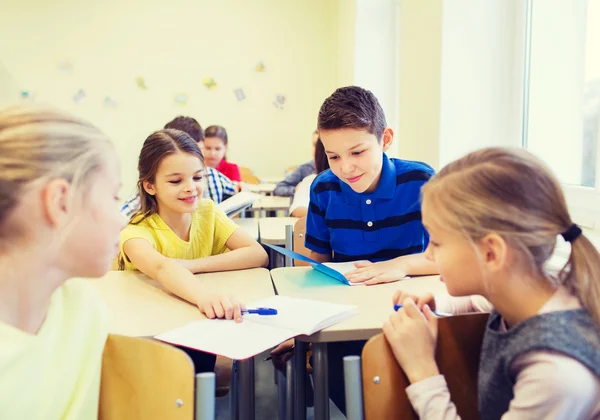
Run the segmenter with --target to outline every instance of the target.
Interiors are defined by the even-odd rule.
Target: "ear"
[[[143,187],[146,192],[151,195],[155,195],[156,193],[156,191],[154,185],[148,181],[143,181]]]
[[[505,268],[508,261],[508,246],[505,240],[499,234],[491,233],[482,238],[480,242],[480,250],[484,263],[490,272],[496,272]]]
[[[71,193],[71,185],[67,180],[60,178],[52,179],[52,180],[41,189],[42,211],[48,222],[52,226],[60,226],[66,224],[69,218],[69,214],[72,210],[70,197]]]
[[[393,141],[394,135],[394,133],[392,129],[388,127],[387,126],[384,130],[382,137],[382,142],[383,150],[384,152],[388,150],[391,145]]]

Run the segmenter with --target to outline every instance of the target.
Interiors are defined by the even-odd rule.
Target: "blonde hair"
[[[567,231],[574,224],[569,214],[565,198],[559,182],[542,162],[523,149],[487,148],[469,154],[447,165],[423,187],[422,193],[433,209],[445,209],[434,213],[433,217],[445,227],[462,232],[473,242],[493,232],[504,238],[510,246],[522,252],[534,273],[548,279],[554,286],[563,285],[580,300],[583,306],[600,326],[600,254],[588,239],[582,234],[571,243],[572,248],[568,261],[557,276],[547,276],[544,266],[553,253],[558,235]]]
[[[17,205],[22,194],[32,183],[54,178],[62,178],[73,184],[74,190],[78,190],[92,172],[96,171],[106,157],[106,152],[113,147],[108,138],[96,128],[88,123],[48,107],[30,106],[0,107],[0,240],[4,240],[16,231],[15,226],[5,226],[6,219]]]

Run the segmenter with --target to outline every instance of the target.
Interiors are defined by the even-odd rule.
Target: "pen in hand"
[[[445,317],[452,316],[452,314],[450,313],[443,312],[439,312],[432,310],[432,313],[438,317]],[[401,304],[395,304],[394,307],[394,311],[398,311],[399,309],[403,307],[403,305]]]
[[[278,312],[277,309],[272,308],[260,307],[259,308],[249,309],[242,309],[241,313],[244,314],[255,314],[259,315],[268,316],[277,315]]]

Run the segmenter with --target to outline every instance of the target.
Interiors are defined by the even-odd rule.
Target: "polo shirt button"
[[[366,202],[367,205],[370,205],[371,204],[371,200],[369,199],[367,199]]]
[[[374,226],[373,225],[373,223],[374,222],[371,221],[367,222],[367,226],[370,227]]]

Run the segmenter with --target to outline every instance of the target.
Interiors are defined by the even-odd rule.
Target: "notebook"
[[[351,283],[346,279],[345,274],[357,268],[353,265],[357,262],[364,262],[364,260],[358,261],[335,263],[333,262],[321,263],[303,255],[285,248],[268,244],[262,244],[290,258],[308,262],[312,267],[312,268],[337,280],[342,283],[353,286],[358,285],[363,285],[364,282]],[[406,276],[400,280],[408,279],[410,277]]]
[[[250,192],[242,191],[230,197],[218,204],[218,206],[230,218],[235,216],[253,205],[261,196]]]
[[[269,316],[245,314],[243,323],[237,323],[232,320],[199,320],[156,336],[156,339],[173,344],[227,357],[232,359],[239,360],[247,359],[276,346],[293,337],[301,335],[309,335],[347,319],[357,313],[355,306],[338,304],[280,296],[273,296],[266,299],[248,304],[248,308],[266,307],[278,309],[277,315]]]

